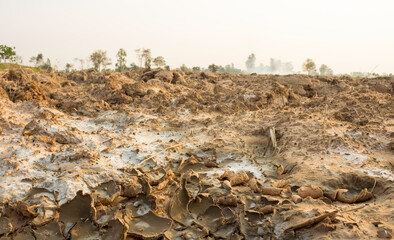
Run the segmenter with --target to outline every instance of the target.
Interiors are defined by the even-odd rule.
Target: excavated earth
[[[110,72],[36,73],[26,69],[8,69],[0,73],[0,239],[234,239],[392,239],[394,226],[394,113],[393,94],[394,78],[372,78],[328,77],[297,75],[255,75],[199,73],[158,70],[120,73]]]

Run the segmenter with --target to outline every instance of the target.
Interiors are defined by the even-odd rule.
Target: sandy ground
[[[34,73],[24,69],[0,71],[0,203],[0,239],[293,239],[391,239],[394,226],[393,154],[394,121],[393,92],[394,78],[363,79],[346,77],[335,77],[221,74],[162,71],[114,73],[81,72],[69,73]]]

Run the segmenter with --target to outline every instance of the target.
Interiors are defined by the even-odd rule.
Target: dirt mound
[[[40,83],[33,79],[32,75],[27,73],[22,69],[18,70],[10,69],[7,74],[3,75],[2,87],[7,94],[9,99],[14,102],[21,101],[34,100],[38,100],[42,101],[47,99],[47,96]]]

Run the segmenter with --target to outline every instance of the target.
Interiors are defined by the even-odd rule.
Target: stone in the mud
[[[323,196],[323,192],[322,189],[316,186],[312,185],[307,185],[298,189],[298,195],[303,198],[310,197],[314,198],[319,198]]]
[[[161,217],[150,211],[149,213],[144,215],[140,217],[135,218],[130,221],[129,224],[128,234],[132,236],[146,238],[157,238],[161,236],[170,228],[172,221],[172,220],[167,218]]]
[[[10,221],[7,217],[0,217],[0,235],[7,233],[12,231],[12,225]]]
[[[48,223],[48,224],[35,230],[33,230],[35,236],[37,240],[61,240],[65,239],[62,234],[61,231],[61,226],[56,222],[51,222],[53,223]]]
[[[100,239],[100,236],[98,228],[90,221],[84,221],[86,222],[80,221],[71,229],[71,240],[87,240],[87,239],[91,240]]]

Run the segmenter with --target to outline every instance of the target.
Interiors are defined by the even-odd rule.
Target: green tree
[[[157,57],[153,59],[153,64],[157,67],[159,68],[164,66],[166,65],[166,61],[165,61],[164,57],[160,56]]]
[[[211,72],[215,73],[218,72],[219,68],[220,70],[220,66],[213,64],[212,64],[208,66],[208,70]]]
[[[322,64],[319,69],[320,75],[331,76],[333,75],[333,70],[326,65],[324,64]]]
[[[98,50],[90,55],[90,60],[92,63],[94,67],[97,71],[101,71],[102,68],[105,69],[105,67],[111,64],[111,59],[108,58],[107,55],[106,51]]]
[[[143,56],[145,68],[148,68],[148,70],[151,66],[152,57],[151,56],[151,50],[149,49],[143,49],[142,54],[142,58]]]
[[[246,63],[246,67],[248,72],[254,71],[253,70],[255,67],[256,58],[254,53],[253,53],[249,55],[247,60]]]
[[[68,63],[67,62],[65,70],[66,72],[70,72],[70,71],[73,66],[72,64]]]
[[[7,60],[14,61],[16,56],[15,47],[11,47],[4,45],[0,45],[0,58],[1,56],[0,63],[2,58],[4,62],[5,64]]]
[[[316,74],[316,65],[313,60],[308,58],[303,64],[302,68],[304,72],[308,72],[308,74]]]
[[[126,70],[126,58],[127,54],[125,50],[122,48],[120,48],[117,54],[117,62],[115,66],[116,66],[118,71],[122,72],[125,68]]]

